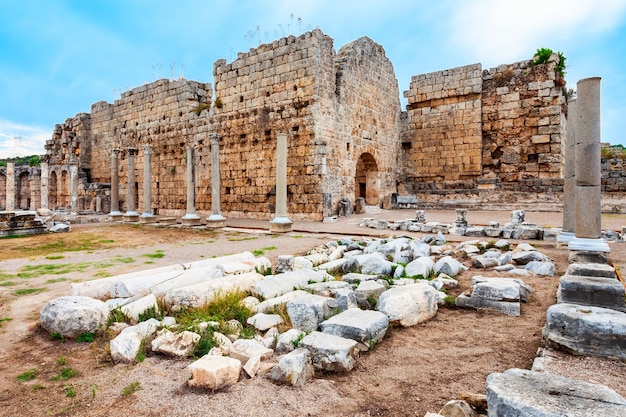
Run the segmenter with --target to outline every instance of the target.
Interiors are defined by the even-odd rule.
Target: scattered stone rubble
[[[371,349],[384,338],[390,323],[410,327],[434,317],[440,305],[449,300],[443,290],[457,286],[454,276],[470,268],[498,270],[500,277],[472,276],[472,287],[456,299],[456,306],[493,310],[519,316],[521,305],[531,297],[531,290],[521,279],[527,274],[554,274],[554,262],[524,242],[513,248],[508,240],[489,241],[473,240],[454,245],[446,241],[442,232],[419,239],[407,237],[358,241],[346,238],[319,246],[304,256],[281,255],[274,275],[267,258],[256,258],[249,252],[180,265],[175,265],[113,277],[72,284],[72,296],[49,301],[39,314],[43,329],[69,337],[104,329],[109,310],[119,308],[137,322],[140,312],[165,305],[170,311],[206,303],[222,291],[240,290],[251,295],[243,301],[255,314],[246,322],[258,331],[253,340],[239,337],[240,322],[229,323],[233,334],[223,334],[215,331],[219,323],[200,323],[198,332],[211,331],[219,346],[189,365],[189,386],[217,390],[236,384],[243,373],[251,377],[263,374],[276,383],[302,387],[316,372],[348,372],[356,366],[360,353]],[[109,344],[114,362],[134,363],[143,344],[148,340],[153,351],[174,358],[188,358],[201,338],[199,333],[179,328],[173,316],[160,320],[152,319],[132,325],[115,323],[107,329],[114,337]],[[506,401],[499,398],[515,374],[512,370],[490,376],[487,390],[494,405],[506,408]],[[437,415],[476,415],[474,404],[455,400],[447,404]],[[595,274],[608,280],[612,271],[606,267],[583,264],[571,266],[567,274]],[[293,328],[280,332],[284,319],[276,313],[280,308],[287,312]],[[564,340],[549,336],[549,320],[543,335],[551,343],[569,346]],[[560,297],[570,301],[572,296],[563,283],[568,275],[561,278]],[[610,292],[597,302],[606,304],[618,298]],[[619,397],[606,407],[622,407]],[[626,326],[626,322],[610,319],[614,326]],[[606,342],[623,347],[623,339]],[[584,307],[587,315],[600,307]],[[564,307],[583,308],[572,304],[557,304]],[[619,349],[612,355],[619,358]]]
[[[539,226],[536,224],[525,221],[525,210],[511,210],[511,221],[501,225],[497,222],[492,222],[487,226],[475,226],[468,224],[466,219],[467,209],[456,209],[457,217],[453,223],[430,222],[426,220],[425,210],[416,210],[416,218],[391,222],[372,218],[365,218],[359,223],[359,227],[367,227],[382,230],[407,231],[411,232],[434,233],[451,234],[463,236],[529,240],[539,240],[556,241],[558,234],[563,230],[560,228]],[[625,239],[623,233],[611,230],[604,230],[601,237],[608,241],[620,241]]]

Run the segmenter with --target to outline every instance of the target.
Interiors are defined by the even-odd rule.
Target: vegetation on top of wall
[[[626,160],[626,149],[623,145],[619,144],[620,145],[615,145],[608,147],[603,147],[601,150],[601,158],[606,159],[619,159]]]
[[[554,52],[551,48],[538,48],[533,58],[534,58],[531,64],[532,66],[541,64],[546,63]],[[565,77],[566,61],[567,59],[562,52],[557,52],[559,60],[556,64],[555,70],[561,79]]]
[[[0,166],[5,166],[9,163],[13,163],[17,166],[22,166],[27,165],[33,167],[41,165],[41,158],[37,155],[32,155],[30,156],[10,158],[0,159]]]

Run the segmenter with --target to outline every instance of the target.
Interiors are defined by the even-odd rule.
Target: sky
[[[578,79],[602,76],[601,106],[602,142],[626,145],[626,134],[620,123],[626,119],[626,0],[308,0],[53,0],[0,0],[0,158],[45,153],[44,144],[51,136],[54,125],[81,112],[89,112],[92,103],[104,100],[112,103],[124,91],[161,78],[183,78],[213,83],[212,68],[217,59],[235,60],[237,53],[290,34],[297,35],[317,27],[334,39],[335,50],[362,36],[367,36],[383,46],[395,69],[401,95],[409,86],[411,76],[480,62],[484,69],[532,58],[536,50],[543,47],[562,52],[567,57],[566,86],[575,90]]]

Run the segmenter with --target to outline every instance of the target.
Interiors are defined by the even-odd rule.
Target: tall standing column
[[[151,223],[155,221],[155,217],[152,212],[151,197],[151,187],[152,181],[151,168],[152,150],[152,146],[147,144],[143,146],[144,165],[143,176],[143,208],[144,210],[140,217],[140,223]]]
[[[135,191],[135,157],[137,150],[136,148],[128,148],[128,165],[127,182],[128,180],[127,189],[127,204],[128,208],[126,212],[123,216],[123,222],[137,222],[139,219],[139,215],[136,210]]]
[[[182,218],[183,226],[195,226],[200,225],[201,221],[200,217],[196,214],[195,203],[195,180],[194,157],[194,148],[190,145],[186,151],[187,166],[186,171],[187,206],[186,213]]]
[[[8,162],[6,168],[6,211],[15,211],[15,190],[16,186],[15,177],[15,163],[11,162]]]
[[[221,213],[221,209],[220,194],[221,190],[220,171],[220,152],[219,143],[221,138],[219,134],[210,134],[211,152],[211,184],[212,188],[211,201],[212,213],[207,219],[207,228],[216,229],[225,226],[225,219]]]
[[[78,167],[74,158],[70,163],[69,167],[70,179],[70,190],[71,206],[70,212],[74,215],[78,214]]]
[[[41,161],[41,171],[40,194],[40,207],[39,214],[45,216],[49,214],[49,166],[47,162]]]
[[[111,152],[111,196],[110,194],[111,202],[111,211],[109,214],[110,219],[116,221],[122,220],[122,214],[119,209],[119,172],[118,161],[120,150],[118,149],[113,149]]]
[[[581,80],[577,84],[576,134],[575,189],[576,195],[575,214],[575,231],[576,237],[570,241],[568,246],[570,250],[593,252],[607,252],[611,250],[601,237],[601,167],[600,146],[601,136],[600,113],[600,76]]]
[[[288,232],[292,230],[292,221],[288,218],[287,207],[287,135],[282,133],[277,135],[276,168],[276,200],[275,217],[270,223],[270,231],[278,233]]]
[[[568,103],[568,114],[567,131],[564,160],[565,158],[564,175],[563,204],[563,228],[557,237],[557,243],[567,243],[575,238],[576,218],[576,199],[575,195],[576,177],[576,131],[577,109],[577,103],[576,99],[570,99]]]

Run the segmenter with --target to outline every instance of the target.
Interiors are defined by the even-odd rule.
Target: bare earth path
[[[355,227],[363,216],[355,216],[333,224],[295,222],[295,231],[286,235],[272,236],[259,229],[268,225],[263,221],[229,220],[229,225],[249,228],[245,232],[230,230],[216,232],[101,224],[78,226],[69,234],[0,240],[0,412],[0,416],[244,416],[261,415],[284,416],[304,415],[319,416],[422,416],[428,411],[435,412],[461,392],[484,393],[486,375],[513,367],[530,368],[540,343],[546,308],[555,301],[558,276],[524,278],[534,291],[518,318],[471,310],[441,309],[433,320],[411,328],[393,328],[388,335],[372,352],[362,355],[355,371],[344,375],[321,374],[301,389],[275,385],[264,377],[244,378],[235,386],[223,392],[212,393],[188,389],[186,367],[191,361],[174,361],[151,355],[142,363],[132,366],[111,364],[108,355],[108,343],[103,340],[87,343],[53,341],[37,327],[38,312],[47,300],[68,294],[72,280],[87,280],[102,276],[249,250],[260,251],[274,262],[279,254],[300,254],[341,234],[386,235],[391,233]],[[587,380],[602,382],[626,396],[626,363],[560,355],[559,371]],[[529,242],[556,261],[559,274],[567,268],[567,253],[548,242]],[[481,212],[468,215],[470,223],[485,224],[493,220],[503,223],[509,220],[509,212]],[[527,213],[526,219],[540,225],[560,226],[559,213]],[[626,269],[625,243],[611,244],[611,261]],[[626,221],[626,216],[604,216],[603,226],[619,230]],[[380,213],[374,216],[391,220],[413,217],[413,210]],[[427,220],[454,222],[454,212],[428,212]],[[52,378],[68,366],[80,372],[79,376],[66,380]],[[469,287],[469,282],[476,269],[460,275],[460,288],[453,295]],[[37,375],[32,381],[18,382],[16,375],[37,368]],[[121,390],[133,382],[139,382],[142,389],[125,397]],[[66,248],[81,244],[83,250],[69,252],[53,245],[63,239]],[[66,265],[45,270],[36,265]]]

